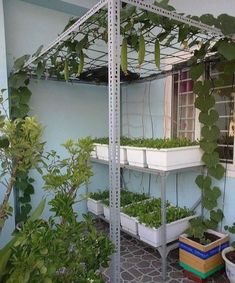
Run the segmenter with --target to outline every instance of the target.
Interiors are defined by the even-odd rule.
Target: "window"
[[[183,68],[182,70],[175,72],[173,76],[173,105],[172,118],[173,116],[172,123],[172,131],[173,137],[178,137],[182,138],[185,137],[191,140],[195,140],[195,109],[194,104],[195,96],[193,92],[193,82],[189,75],[189,70]]]
[[[233,115],[234,107],[233,85],[234,83],[234,74],[231,74],[231,76],[223,77],[224,82],[222,87],[214,87],[214,94],[216,101],[215,108],[219,114],[219,119],[216,125],[220,128],[219,151],[220,157],[222,162],[233,163],[234,141],[234,113]],[[222,69],[223,71],[223,66],[218,63],[210,63],[207,68],[207,73],[212,81],[217,78],[219,74],[223,74]]]
[[[182,69],[173,73],[172,111],[172,137],[184,137],[192,140],[196,139],[196,135],[195,135],[197,124],[200,126],[196,113],[196,110],[194,106],[195,96],[193,92],[193,82],[190,77],[188,69],[182,67]],[[234,115],[234,97],[233,93],[235,92],[234,81],[234,75],[232,72],[231,75],[227,77],[223,77],[223,85],[219,87],[213,87],[212,91],[213,91],[216,101],[215,108],[219,114],[219,119],[216,125],[220,128],[219,151],[221,162],[229,163],[233,163],[234,157],[234,128],[235,124]],[[223,74],[223,70],[224,66],[220,63],[213,63],[205,64],[205,76],[211,78],[212,84],[219,74]]]

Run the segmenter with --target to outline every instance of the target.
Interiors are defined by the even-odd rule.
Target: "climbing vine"
[[[206,228],[216,228],[223,217],[223,211],[217,208],[217,200],[221,195],[221,189],[214,185],[214,180],[219,180],[223,178],[225,170],[219,161],[218,142],[220,131],[216,124],[219,117],[218,112],[214,109],[215,103],[213,92],[214,87],[223,84],[224,76],[227,76],[235,71],[235,44],[231,36],[234,32],[235,18],[224,14],[215,17],[209,14],[202,15],[201,17],[189,16],[190,18],[215,27],[221,30],[224,36],[220,38],[213,37],[204,41],[196,35],[201,34],[198,29],[172,19],[165,18],[152,12],[144,11],[127,4],[122,4],[121,15],[121,28],[120,32],[122,36],[121,59],[121,70],[124,76],[129,76],[128,48],[137,51],[138,64],[137,71],[146,59],[146,46],[148,42],[147,38],[151,37],[154,41],[154,55],[152,59],[156,63],[156,68],[160,69],[160,61],[161,45],[168,46],[175,40],[186,50],[196,46],[193,56],[188,62],[194,82],[194,91],[197,96],[194,106],[200,110],[199,120],[202,125],[200,146],[204,153],[202,159],[207,169],[207,176],[199,175],[196,179],[196,183],[201,190],[203,195],[202,204],[204,208],[210,211],[210,218],[206,220],[199,218],[192,221],[189,233],[202,238]],[[107,11],[101,9],[87,21],[81,28],[79,34],[80,41],[76,39],[76,34],[72,33],[65,41],[58,43],[53,52],[41,53],[43,46],[41,45],[34,55],[38,58],[33,62],[35,67],[33,72],[39,80],[42,76],[68,81],[72,78],[82,79],[87,52],[90,46],[98,40],[108,41]],[[14,69],[9,78],[9,83],[11,90],[10,108],[12,119],[27,117],[29,110],[29,101],[32,94],[28,87],[32,69],[26,64],[31,56],[25,55],[15,61]],[[17,177],[17,184],[24,194],[20,199],[23,218],[27,215],[31,207],[29,206],[30,196],[34,191],[32,185],[33,180],[26,175]],[[223,63],[223,74],[212,83],[211,79],[198,80],[204,73],[206,61],[211,58],[208,54],[215,55],[217,61]],[[174,7],[170,6],[168,0],[163,0],[154,4],[169,11],[175,11]],[[68,29],[78,19],[74,18],[69,21],[64,30]],[[152,32],[156,27],[161,29],[155,36]],[[63,55],[60,53],[63,48]]]

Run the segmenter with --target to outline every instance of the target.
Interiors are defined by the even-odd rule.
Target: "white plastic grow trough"
[[[108,161],[109,159],[109,148],[107,144],[100,144],[96,143],[94,144],[96,148],[96,150],[97,158],[103,160]]]
[[[143,167],[147,167],[146,158],[146,148],[137,147],[125,146],[127,155],[127,160],[128,164],[132,166]]]
[[[146,158],[147,166],[152,169],[164,170],[165,171],[184,168],[196,166],[199,166],[203,164],[201,160],[203,152],[202,151],[199,146],[192,146],[172,148],[163,149],[147,148],[146,149]]]
[[[162,227],[157,228],[152,228],[148,227],[144,224],[138,222],[138,232],[140,239],[141,240],[146,243],[154,247],[158,247],[161,246],[162,242]],[[185,232],[185,231],[189,226],[189,220],[193,218],[198,217],[198,215],[194,215],[184,218],[180,219],[171,223],[166,224],[166,243],[169,243],[178,239],[181,234]]]
[[[88,198],[87,201],[87,205],[88,211],[89,211],[96,215],[102,215],[103,213],[103,203],[101,201],[97,201],[91,198]]]
[[[94,158],[96,158],[107,161],[109,160],[109,146],[106,144],[101,144],[95,143],[96,155]],[[123,164],[127,164],[127,155],[126,148],[121,146],[120,149],[120,163]]]
[[[107,221],[110,221],[110,210],[109,206],[103,205],[103,212],[104,216]]]
[[[138,234],[138,223],[137,219],[138,218],[132,217],[126,214],[121,212],[120,215],[121,225],[123,230],[128,232],[132,234],[137,236]]]

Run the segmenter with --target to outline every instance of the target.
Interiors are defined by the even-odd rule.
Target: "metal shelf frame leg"
[[[110,275],[111,283],[120,283],[120,47],[120,0],[108,0],[108,49],[109,83],[109,156],[109,175],[110,197],[109,199],[110,203],[110,238],[114,244],[115,248],[115,252],[111,258]]]
[[[166,280],[167,270],[167,253],[166,232],[166,225],[167,221],[166,216],[166,184],[167,178],[169,173],[165,172],[163,172],[160,174],[161,180],[161,220],[162,228],[161,233],[162,241],[161,250],[162,266],[162,278],[164,282]]]

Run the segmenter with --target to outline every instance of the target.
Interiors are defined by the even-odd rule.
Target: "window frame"
[[[166,77],[165,82],[164,105],[165,110],[164,115],[164,134],[166,138],[171,138],[173,133],[172,125],[173,111],[173,87],[174,89],[173,82],[174,84],[173,77],[173,72],[176,65],[180,65],[185,66],[185,63],[193,56],[191,52],[181,51],[177,52],[176,56],[172,58],[165,58],[164,63],[168,66],[163,71],[171,71]],[[226,170],[226,176],[233,178],[235,178],[235,134],[233,140],[233,163],[225,163],[221,162]],[[199,122],[199,118],[200,110],[196,108],[195,115],[195,140],[200,140],[201,136],[201,123]],[[202,80],[205,78],[205,74],[198,79]],[[235,92],[234,94],[234,104],[235,102]],[[235,116],[235,107],[233,115]],[[179,57],[181,58],[179,61]]]

